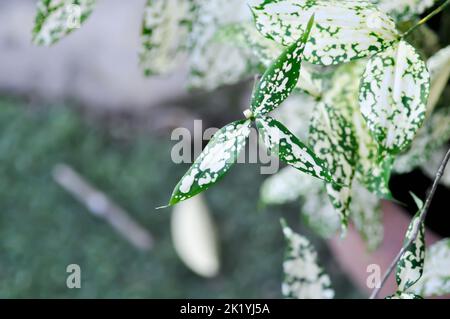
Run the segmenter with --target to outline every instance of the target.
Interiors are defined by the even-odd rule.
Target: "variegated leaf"
[[[227,125],[221,129],[214,135],[205,148],[187,172],[181,179],[174,190],[168,205],[173,205],[179,202],[187,199],[207,189],[225,175],[231,167],[236,161],[240,152],[245,145],[246,139],[250,133],[250,126],[251,122],[248,120],[240,120]]]
[[[140,63],[146,75],[166,73],[172,71],[180,62],[187,48],[189,35],[197,6],[195,0],[147,0],[144,12],[144,17],[142,27],[140,58]]]
[[[329,238],[335,235],[340,227],[340,219],[335,209],[331,203],[323,185],[322,186],[319,191],[312,189],[302,197],[303,203],[301,210],[301,215],[305,223],[315,232],[324,238]],[[308,179],[312,179],[312,177],[307,176]]]
[[[254,91],[252,96],[251,109],[255,116],[259,116],[269,113],[282,103],[286,99],[297,84],[299,77],[303,52],[314,22],[314,16],[311,17],[303,35],[286,49],[281,54],[267,69],[261,78]]]
[[[428,114],[430,114],[439,100],[443,91],[447,84],[450,76],[450,45],[438,51],[436,54],[435,54],[427,61],[427,65],[430,73],[431,80],[430,91],[427,109]]]
[[[395,171],[399,173],[406,173],[411,171],[421,165],[434,170],[432,174],[433,178],[437,170],[437,167],[428,164],[431,157],[436,154],[438,149],[446,143],[450,138],[450,108],[442,108],[436,110],[432,114],[426,121],[424,126],[419,131],[408,151],[398,156],[395,162]],[[438,161],[442,160],[443,155]]]
[[[433,6],[436,1],[434,0],[373,0],[369,0],[373,3],[378,6],[379,9],[393,17],[397,21],[406,21],[419,16],[423,13],[429,8]]]
[[[438,170],[447,151],[448,151],[448,147],[446,146],[435,151],[430,157],[428,161],[421,166],[422,171],[432,180],[436,177],[436,173]],[[440,180],[440,184],[450,188],[450,169],[445,169],[443,174]]]
[[[349,109],[353,126],[354,134],[357,139],[358,149],[358,160],[356,164],[356,178],[371,192],[383,197],[389,197],[390,193],[388,186],[389,179],[392,166],[392,160],[386,157],[380,156],[378,145],[371,135],[362,116],[358,99],[360,84],[360,80],[364,72],[365,66],[367,62],[363,59],[346,64],[341,66],[336,70],[332,79],[332,86],[326,95],[334,96],[332,105],[340,105],[340,108]]]
[[[440,241],[430,246],[426,254],[423,274],[419,281],[407,290],[413,293],[422,295],[426,297],[435,296],[441,296],[450,294],[450,238],[440,240]]]
[[[414,48],[406,42],[402,40],[370,59],[362,79],[360,94],[359,98],[361,106],[361,111],[372,134],[383,150],[396,154],[405,149],[412,141],[417,131],[422,125],[425,115],[430,83],[430,77],[424,62]]]
[[[334,184],[326,184],[327,192],[333,205],[339,213],[343,230],[347,227],[351,197],[351,185],[355,171],[357,156],[357,144],[352,125],[346,114],[349,110],[343,110],[337,105],[330,106],[324,102],[320,102],[317,106],[312,118],[311,122],[309,138],[314,151],[320,158],[324,160],[328,169],[335,180],[340,185]]]
[[[383,239],[383,225],[380,201],[377,196],[370,192],[364,187],[355,181],[352,188],[352,201],[350,206],[351,216],[356,228],[367,245],[368,251],[374,251],[381,243]]]
[[[228,24],[247,21],[251,18],[250,12],[244,0],[215,0],[213,1],[200,1],[198,6],[189,39],[189,46],[192,48],[189,60],[189,65],[190,71],[188,79],[188,86],[195,89],[212,90],[224,85],[233,84],[248,77],[256,72],[258,64],[257,61],[252,61],[248,59],[250,52],[230,44],[218,42],[215,37],[219,29]]]
[[[272,112],[272,117],[282,123],[296,136],[301,140],[308,140],[310,121],[317,102],[314,98],[306,94],[300,92],[291,94],[277,109]],[[302,71],[304,68],[302,65]]]
[[[282,219],[281,221],[284,235],[287,243],[287,250],[283,264],[284,276],[284,281],[282,285],[282,293],[286,298],[305,299],[332,299],[334,296],[334,291],[331,287],[331,282],[330,278],[318,264],[318,258],[317,253],[311,243],[305,237],[293,232]]]
[[[96,0],[39,0],[37,7],[37,11],[33,33],[33,42],[38,45],[43,45],[48,46],[58,41],[62,38],[80,27],[90,15],[96,3]]]
[[[298,39],[305,29],[309,17],[315,12],[316,18],[316,26],[312,32],[304,53],[306,61],[316,64],[328,65],[344,63],[356,59],[369,56],[387,48],[398,36],[393,20],[370,3],[365,1],[345,0],[262,0],[251,7],[254,15],[257,29],[266,37],[273,39],[283,45],[289,45]]]
[[[419,295],[417,295],[412,293],[404,292],[396,292],[395,294],[385,297],[385,299],[424,299]]]
[[[399,262],[397,263],[396,280],[398,287],[398,291],[403,292],[416,283],[420,278],[422,276],[425,256],[425,226],[420,220],[421,211],[423,207],[423,202],[415,196],[413,194],[413,197],[419,209],[418,213],[414,216],[409,226],[405,236],[405,245],[410,240],[412,235],[418,230],[417,236],[407,248],[406,250],[400,258]]]
[[[334,182],[328,170],[321,159],[316,156],[313,151],[296,137],[281,123],[269,117],[257,117],[255,122],[262,140],[267,149],[272,153],[276,155],[282,160],[293,167],[310,175],[324,180],[328,182]]]
[[[276,174],[271,176],[264,181],[261,188],[261,201],[265,204],[283,204],[297,200],[301,195],[308,196],[314,193],[319,192],[322,187],[322,183],[317,179],[300,174],[295,168],[289,166],[282,169]]]
[[[267,68],[279,57],[283,50],[284,47],[274,41],[264,37],[257,31],[252,23],[246,23],[234,24],[224,27],[217,36],[220,40],[225,42],[227,41],[243,48],[251,51],[252,55],[247,58],[251,59],[257,59],[261,64]],[[322,80],[316,76],[310,66],[303,63],[300,69],[299,79],[295,87],[315,97],[320,97],[323,85]]]

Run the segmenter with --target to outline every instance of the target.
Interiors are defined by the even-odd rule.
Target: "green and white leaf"
[[[409,226],[405,236],[405,246],[412,236],[419,228],[417,236],[410,245],[409,245],[397,264],[396,279],[398,287],[398,291],[404,292],[418,281],[422,275],[423,271],[425,255],[425,227],[422,221],[420,223],[420,214],[423,207],[422,201],[413,195],[414,199],[418,205],[419,211],[413,218]]]
[[[251,51],[252,55],[247,58],[251,59],[257,59],[261,64],[267,68],[279,57],[283,50],[284,47],[274,41],[266,38],[257,31],[252,23],[248,22],[247,23],[233,24],[226,27],[219,31],[218,37],[223,41],[227,41],[243,48]],[[300,69],[300,73],[296,88],[297,88],[315,97],[320,97],[323,87],[323,81],[315,75],[310,65],[303,63]]]
[[[280,56],[268,67],[258,83],[252,95],[251,109],[255,116],[265,115],[273,110],[281,104],[289,95],[297,84],[299,77],[304,48],[310,34],[314,19],[313,15],[309,21],[304,33],[301,37],[282,52]]]
[[[169,205],[173,205],[196,195],[201,192],[207,189],[225,175],[238,158],[240,152],[245,146],[246,139],[250,133],[250,126],[251,122],[248,120],[241,120],[229,124],[220,129],[212,138],[199,156],[187,172],[181,179],[174,189]]]
[[[190,71],[188,79],[188,86],[195,89],[212,90],[224,85],[233,84],[241,80],[246,79],[258,69],[258,65],[257,61],[253,61],[248,58],[251,54],[250,50],[245,50],[230,43],[224,43],[216,40],[216,33],[224,26],[230,24],[251,20],[250,12],[244,0],[215,0],[213,1],[204,1],[198,2],[198,6],[189,39],[189,47],[192,48],[189,60],[189,65]]]
[[[380,10],[388,14],[392,17],[398,22],[402,21],[406,21],[410,20],[419,16],[423,13],[429,8],[433,6],[436,1],[434,0],[377,0],[369,0],[376,5],[377,5]]]
[[[414,293],[402,292],[396,292],[396,293],[390,296],[385,297],[385,299],[423,299],[420,295],[412,294]]]
[[[323,186],[321,182],[317,179],[300,174],[296,169],[290,166],[287,166],[279,171],[278,173],[273,175],[266,179],[262,185],[260,192],[261,194],[261,201],[265,204],[283,204],[297,200],[301,196],[309,196],[312,194],[318,193]]]
[[[189,36],[197,7],[195,0],[147,0],[144,11],[144,15],[142,27],[140,56],[140,64],[146,75],[159,74],[170,72],[179,65],[186,53]]]
[[[392,154],[396,154],[408,147],[424,121],[430,84],[430,77],[424,62],[414,48],[403,40],[371,58],[368,63],[362,79],[359,99],[361,106],[361,111],[372,134],[382,149]]]
[[[340,219],[335,209],[332,205],[322,183],[321,188],[317,191],[312,189],[302,197],[303,203],[301,210],[301,215],[305,223],[315,232],[324,238],[329,238],[335,235],[340,228]],[[305,176],[309,179],[313,179],[311,176]]]
[[[354,181],[352,189],[352,201],[350,206],[351,218],[353,221],[356,228],[367,245],[368,251],[373,251],[378,248],[382,241],[384,232],[383,227],[381,208],[380,201],[377,196],[370,192],[364,187],[356,181]]]
[[[97,0],[40,0],[37,4],[37,10],[33,32],[33,42],[38,45],[48,46],[58,41],[62,38],[80,27],[92,13]]]
[[[370,56],[387,48],[399,37],[393,20],[370,3],[365,1],[343,0],[264,0],[258,2],[251,7],[253,12],[257,29],[266,37],[272,39],[285,46],[289,45],[298,39],[305,29],[309,17],[314,13],[316,17],[315,21],[316,25],[311,34],[310,40],[306,46],[304,54],[305,60],[311,63],[325,65],[331,65],[343,63],[356,59]]]
[[[433,179],[439,164],[443,157],[440,158],[437,166],[435,167],[429,164],[430,158],[436,154],[438,149],[447,143],[450,138],[450,108],[441,108],[434,111],[429,118],[425,121],[425,125],[420,129],[407,152],[404,153],[397,157],[394,168],[397,173],[406,173],[411,171],[421,165],[426,168],[436,170],[432,173]]]
[[[313,151],[322,159],[324,160],[328,169],[336,182],[341,185],[331,184],[326,185],[327,192],[333,205],[336,209],[340,216],[343,229],[347,228],[351,195],[351,185],[355,171],[357,156],[357,144],[352,125],[348,120],[346,114],[348,110],[343,110],[337,105],[330,106],[323,101],[317,105],[311,121],[309,143],[313,147]]]
[[[287,244],[285,259],[283,263],[284,277],[284,281],[282,285],[282,293],[286,298],[305,299],[332,299],[334,296],[334,291],[331,287],[331,282],[330,278],[318,264],[318,258],[317,253],[311,243],[305,237],[293,232],[291,228],[282,220],[283,231]]]
[[[324,180],[328,182],[333,182],[332,176],[330,174],[323,161],[307,146],[303,143],[287,129],[284,125],[270,117],[257,117],[255,122],[260,136],[267,149],[273,154],[275,154],[282,160],[293,167],[310,175]]]
[[[434,296],[441,296],[450,294],[450,239],[448,238],[440,241],[430,246],[426,254],[423,274],[419,281],[407,290],[407,291],[427,297]]]
[[[436,172],[437,172],[442,161],[449,147],[442,147],[432,153],[428,161],[423,163],[421,167],[422,171],[433,181],[436,176]],[[450,188],[450,169],[445,169],[445,170],[440,180],[440,184]]]
[[[450,45],[438,51],[436,54],[435,54],[427,61],[427,65],[430,73],[431,83],[430,87],[430,91],[427,109],[428,115],[432,112],[435,106],[438,102],[447,84],[450,77]]]

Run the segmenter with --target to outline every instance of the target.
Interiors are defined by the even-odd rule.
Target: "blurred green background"
[[[282,264],[284,244],[278,220],[282,216],[288,218],[294,227],[298,227],[298,209],[297,205],[256,209],[261,177],[258,165],[237,165],[219,185],[206,192],[206,199],[217,225],[222,260],[220,276],[211,279],[201,278],[187,269],[177,257],[170,238],[170,209],[160,210],[153,209],[167,201],[173,187],[186,168],[184,165],[174,165],[170,159],[170,150],[173,144],[169,139],[150,138],[146,133],[129,134],[127,138],[115,136],[103,123],[92,124],[73,108],[60,105],[37,105],[28,101],[4,97],[0,99],[0,269],[0,297],[111,298],[281,298]],[[104,220],[96,218],[52,180],[51,169],[61,161],[72,166],[94,185],[109,195],[155,236],[155,246],[150,252],[139,252],[115,232]],[[331,275],[338,297],[354,297],[358,295],[331,259],[323,243],[306,230],[299,227],[318,246],[322,261]],[[66,266],[73,263],[81,266],[81,289],[67,289],[66,284]]]

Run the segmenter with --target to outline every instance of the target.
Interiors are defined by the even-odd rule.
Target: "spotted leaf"
[[[250,12],[244,0],[215,0],[213,1],[196,1],[198,6],[189,39],[189,45],[192,49],[189,58],[189,65],[188,86],[195,89],[212,90],[224,85],[233,84],[248,77],[256,72],[258,63],[249,59],[250,52],[234,45],[216,41],[216,34],[222,27],[229,24],[247,21],[251,18]]]
[[[424,121],[429,90],[430,77],[424,62],[414,48],[405,41],[401,41],[391,47],[371,58],[368,63],[362,79],[359,98],[361,106],[361,111],[372,134],[382,149],[392,154],[396,154],[405,149],[411,142]]]
[[[140,58],[140,63],[146,75],[166,73],[172,71],[180,62],[188,46],[188,39],[197,6],[195,0],[147,0],[144,12],[144,17],[142,27]]]
[[[404,292],[396,292],[395,294],[385,297],[385,299],[424,299],[419,295],[417,295],[412,293]]]
[[[447,84],[450,77],[450,45],[436,52],[427,62],[427,66],[430,72],[431,82],[430,91],[427,109],[427,113],[430,114],[433,110],[435,106],[438,102]]]
[[[450,238],[440,240],[440,241],[430,246],[426,254],[423,274],[419,281],[407,290],[407,291],[427,297],[434,296],[441,296],[450,294]]]
[[[310,40],[306,46],[304,52],[305,60],[314,64],[329,65],[344,63],[356,59],[372,55],[388,47],[398,36],[393,20],[370,3],[365,1],[345,0],[265,0],[259,2],[251,7],[253,12],[257,29],[265,36],[285,46],[292,44],[304,31],[310,16],[315,12],[316,18],[316,25],[310,36]]]
[[[383,226],[380,201],[377,196],[370,192],[358,182],[354,182],[352,189],[352,201],[350,206],[351,216],[356,228],[365,242],[369,251],[374,251],[381,243],[383,239]]]
[[[66,35],[81,27],[81,26],[91,14],[96,3],[96,0],[39,0],[37,7],[37,11],[33,33],[33,42],[38,45],[48,46],[58,41]]]
[[[288,166],[279,171],[278,173],[271,176],[264,181],[261,188],[261,201],[265,204],[283,204],[297,200],[301,195],[309,196],[313,193],[319,192],[322,187],[322,183],[316,178],[309,178],[300,173],[295,168]]]
[[[423,206],[423,202],[415,196],[412,195],[418,206],[419,211],[413,218],[409,226],[405,236],[405,245],[411,238],[411,237],[418,228],[418,234],[411,244],[409,245],[397,264],[396,279],[398,287],[398,291],[403,292],[416,283],[420,278],[422,276],[425,256],[425,228],[423,222],[420,222],[420,216]]]
[[[187,172],[181,179],[174,189],[169,205],[173,205],[179,202],[187,199],[207,189],[225,175],[231,167],[236,161],[240,152],[245,145],[246,139],[250,133],[250,121],[240,120],[227,125],[218,131],[212,138],[208,144]]]
[[[282,220],[283,233],[287,243],[287,249],[285,255],[285,259],[283,263],[284,279],[282,286],[282,293],[286,298],[305,299],[332,299],[334,296],[334,291],[331,287],[331,282],[330,278],[318,264],[318,258],[317,253],[311,243],[305,237],[293,232],[291,228]]]
[[[254,90],[251,103],[251,111],[257,116],[266,114],[272,111],[286,99],[297,84],[299,77],[303,51],[307,40],[314,22],[314,17],[312,15],[302,36],[285,50],[281,54],[268,68],[265,72]]]
[[[310,175],[324,180],[328,182],[333,182],[332,177],[321,159],[316,156],[313,151],[292,134],[283,124],[269,117],[258,117],[256,120],[256,124],[261,138],[264,144],[271,153],[278,155],[279,158],[295,168]]]
[[[253,60],[256,58],[265,68],[269,68],[272,63],[280,56],[284,47],[274,41],[266,38],[257,31],[252,23],[248,22],[246,23],[242,23],[229,25],[221,29],[217,36],[222,41],[232,43],[246,50],[250,50],[252,53],[248,58]],[[295,87],[315,97],[319,97],[321,94],[323,85],[322,81],[313,71],[310,66],[302,63],[300,70],[299,79]]]
[[[382,11],[388,14],[392,17],[397,21],[407,21],[419,16],[423,13],[429,8],[433,6],[436,1],[434,0],[377,0],[369,0],[373,3]]]

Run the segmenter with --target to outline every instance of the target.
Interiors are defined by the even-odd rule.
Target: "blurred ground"
[[[186,168],[170,161],[171,140],[152,138],[145,133],[115,134],[111,126],[104,122],[97,122],[93,125],[87,124],[74,109],[59,105],[43,106],[12,98],[0,98],[0,244],[0,297],[48,297],[125,298],[129,297],[150,298],[199,298],[264,298],[281,297],[282,263],[284,244],[279,224],[280,216],[287,217],[298,230],[298,209],[297,205],[256,210],[259,186],[263,178],[259,173],[258,165],[236,165],[225,179],[205,194],[218,227],[219,239],[223,264],[221,273],[217,278],[206,280],[191,273],[177,258],[170,239],[170,209],[156,212],[153,207],[166,203],[173,187]],[[65,162],[71,165],[95,185],[108,194],[155,236],[155,248],[149,253],[138,252],[114,232],[105,222],[94,217],[51,180],[51,169],[57,162]],[[338,297],[358,297],[359,295],[343,276],[321,241],[301,227],[301,231],[314,241],[320,252],[321,258],[332,278]],[[80,264],[82,272],[82,289],[66,289],[66,266],[72,263]]]

